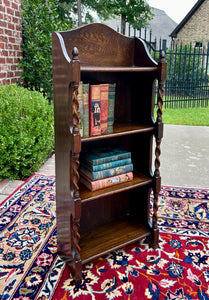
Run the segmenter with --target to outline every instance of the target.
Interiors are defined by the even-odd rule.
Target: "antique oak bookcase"
[[[72,30],[52,33],[54,101],[55,130],[56,195],[58,253],[67,263],[76,284],[80,284],[82,277],[82,265],[100,256],[141,239],[147,237],[151,247],[158,248],[157,205],[159,191],[161,187],[160,166],[160,145],[163,133],[162,112],[162,102],[163,86],[166,75],[166,62],[162,53],[158,64],[152,59],[145,44],[141,39],[125,37],[103,24],[95,23]],[[90,147],[105,146],[110,144],[123,148],[131,152],[134,169],[134,179],[129,182],[119,184],[99,191],[91,192],[79,182],[79,158],[81,151]],[[81,79],[85,83],[93,84],[106,83],[116,83],[114,126],[113,133],[104,135],[81,138],[78,126],[79,122],[78,107],[78,86]],[[154,92],[156,79],[158,82],[158,108],[156,122],[154,118]],[[154,169],[152,173],[152,151],[153,139],[156,139]],[[150,195],[153,189],[153,212],[150,219]]]

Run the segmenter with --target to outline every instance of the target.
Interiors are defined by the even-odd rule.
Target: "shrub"
[[[68,29],[71,27],[69,23],[61,20],[57,12],[57,4],[59,1],[50,0],[46,2],[42,0],[22,0],[21,4],[22,10],[23,45],[22,43],[23,58],[19,60],[19,66],[22,70],[21,77],[23,80],[21,85],[26,88],[42,92],[44,96],[47,96],[49,100],[53,100],[52,75],[52,41],[51,39],[52,31]]]
[[[0,85],[0,179],[6,178],[17,179],[28,177],[34,173],[43,163],[47,157],[52,152],[54,145],[53,106],[48,104],[48,100],[44,98],[42,94],[36,91],[30,91],[22,87],[18,87],[15,85],[8,85],[4,87]]]

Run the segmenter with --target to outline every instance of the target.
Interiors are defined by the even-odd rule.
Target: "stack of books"
[[[91,85],[87,83],[83,83],[82,80],[79,84],[78,93],[79,107],[78,111],[80,120],[79,124],[79,128],[81,137],[94,136],[113,132],[114,117],[115,99],[115,93],[116,85],[115,83],[111,84],[107,83],[103,84]]]
[[[80,182],[84,184],[86,187],[92,191],[94,191],[108,187],[114,185],[129,181],[133,179],[133,166],[131,156],[131,152],[125,150],[121,148],[111,147],[104,147],[100,148],[94,149],[84,153],[81,152],[79,174],[80,172]]]

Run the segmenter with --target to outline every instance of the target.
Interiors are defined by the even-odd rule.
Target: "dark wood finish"
[[[98,136],[82,137],[82,142],[98,140],[114,137],[139,133],[153,131],[154,133],[154,126],[150,126],[138,125],[130,123],[123,124],[123,123],[121,124],[115,124],[113,133],[109,134],[105,134],[100,136]]]
[[[118,185],[114,185],[114,186],[103,189],[93,192],[92,192],[88,189],[82,184],[80,184],[80,196],[83,202],[84,201],[90,201],[102,197],[125,191],[131,189],[137,188],[137,187],[150,184],[152,181],[152,179],[144,175],[137,172],[134,172],[134,176],[133,180],[128,182],[122,183]]]
[[[157,68],[155,67],[134,67],[136,66],[130,67],[109,67],[91,66],[81,66],[81,72],[152,72],[157,70]]]
[[[81,256],[83,264],[84,264],[96,258],[109,252],[122,247],[138,240],[140,235],[141,238],[149,235],[150,231],[139,223],[133,220],[127,220],[117,220],[113,222],[104,225],[96,228],[93,230],[83,234],[80,243],[81,249]]]
[[[65,259],[77,284],[81,282],[81,276],[82,264],[120,247],[121,247],[147,236],[152,247],[158,247],[157,204],[161,184],[160,169],[160,145],[163,134],[162,115],[162,103],[163,85],[166,73],[166,65],[163,54],[158,64],[152,59],[143,41],[137,38],[127,38],[104,25],[95,23],[74,30],[62,32],[54,32],[52,36],[53,46],[53,72],[54,94],[55,134],[56,193],[58,254]],[[80,152],[96,145],[105,145],[110,143],[131,151],[134,168],[134,179],[130,182],[125,183],[94,192],[90,192],[80,183],[78,170]],[[95,84],[100,83],[116,83],[115,117],[113,133],[99,136],[81,138],[79,133],[78,96],[78,86],[80,79],[85,83]],[[154,105],[154,91],[155,79],[159,82],[158,112],[156,123],[153,117]],[[150,197],[151,188],[154,192],[153,221],[149,223]],[[154,175],[152,171],[152,145],[154,136],[156,142]]]

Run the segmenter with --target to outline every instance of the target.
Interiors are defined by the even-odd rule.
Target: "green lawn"
[[[205,108],[192,108],[172,109],[163,109],[163,123],[165,124],[184,125],[205,126],[209,126],[209,107]]]

